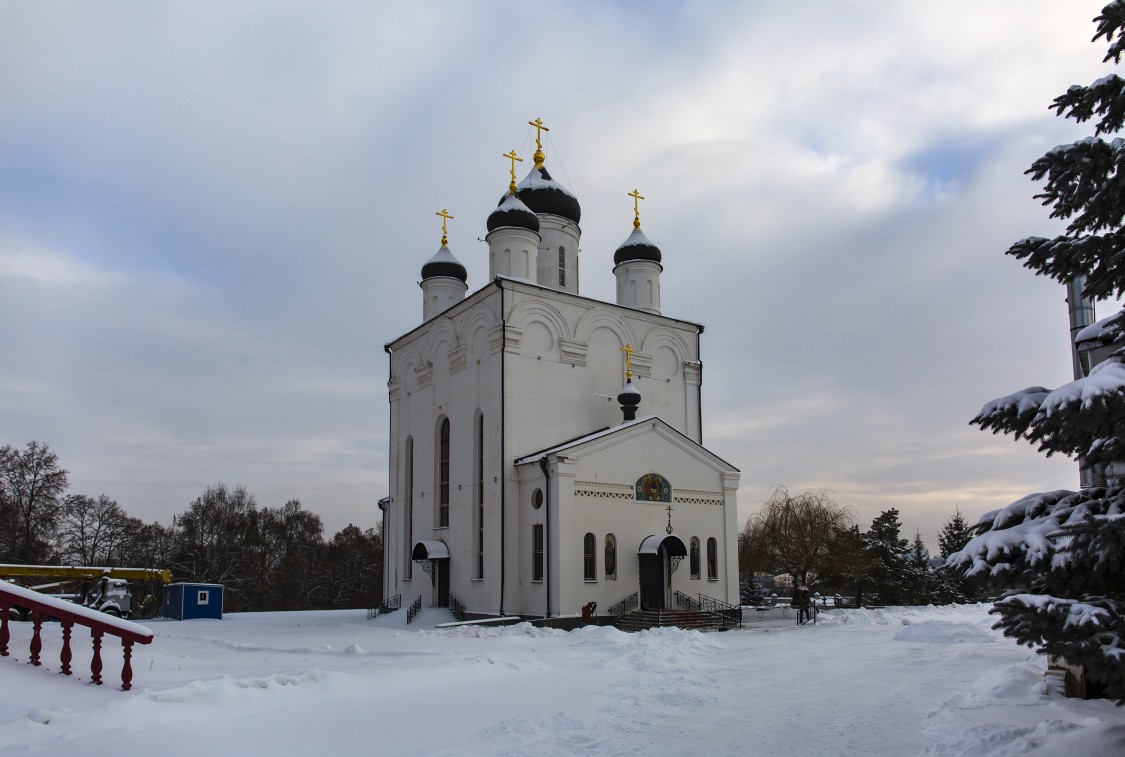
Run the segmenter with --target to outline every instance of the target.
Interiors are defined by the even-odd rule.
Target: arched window
[[[604,575],[606,580],[616,580],[616,540],[614,534],[607,534],[605,539],[604,560]]]
[[[542,582],[544,578],[544,524],[532,524],[532,582]]]
[[[484,465],[484,422],[483,415],[478,413],[476,421],[476,476],[477,480],[476,493],[475,523],[476,549],[476,578],[483,579],[484,575],[484,482],[485,478]]]
[[[560,245],[558,252],[559,285],[560,288],[566,286],[566,265],[565,248]]]
[[[690,579],[695,580],[700,579],[701,562],[700,541],[697,536],[690,539],[689,559],[690,565]]]
[[[404,448],[404,470],[403,474],[404,482],[403,490],[404,504],[403,512],[404,524],[403,532],[405,541],[404,546],[404,579],[411,579],[412,575],[413,519],[414,454],[412,437],[408,436]]]
[[[438,474],[437,523],[438,527],[449,527],[449,513],[450,491],[449,483],[450,463],[450,424],[448,418],[442,418],[439,428],[438,461]]]
[[[593,533],[587,533],[584,538],[584,581],[596,581],[596,540]]]
[[[707,540],[707,558],[708,576],[709,580],[718,580],[718,558],[717,541],[713,536]]]

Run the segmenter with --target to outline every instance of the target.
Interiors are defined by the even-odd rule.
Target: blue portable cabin
[[[175,583],[164,586],[163,617],[180,620],[204,618],[222,619],[223,605],[223,586],[219,584],[195,583]]]

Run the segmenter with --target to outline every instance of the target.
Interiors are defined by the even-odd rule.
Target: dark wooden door
[[[640,588],[640,595],[641,609],[648,610],[663,609],[665,605],[665,598],[663,569],[661,556],[654,554],[641,554],[639,558]]]
[[[449,592],[450,574],[449,565],[450,561],[447,559],[434,560],[436,568],[436,584],[437,594],[435,606],[440,607],[449,607]]]

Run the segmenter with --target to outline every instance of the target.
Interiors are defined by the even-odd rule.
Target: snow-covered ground
[[[1044,660],[993,631],[984,606],[827,611],[816,626],[797,627],[793,619],[751,619],[744,630],[707,634],[669,629],[630,634],[592,626],[569,633],[520,625],[502,629],[482,627],[435,628],[452,618],[443,610],[425,610],[415,624],[406,627],[404,610],[370,622],[363,611],[233,614],[220,621],[145,621],[157,636],[151,646],[136,647],[134,691],[119,691],[120,652],[108,641],[104,687],[89,686],[89,641],[76,631],[75,677],[58,676],[58,624],[45,625],[45,670],[26,665],[30,623],[12,623],[12,657],[0,659],[0,754],[76,755],[554,754],[941,755],[1125,755],[1125,714],[1109,702],[1067,700],[1044,683]]]

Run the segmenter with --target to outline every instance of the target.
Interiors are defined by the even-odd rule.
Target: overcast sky
[[[1064,289],[1002,254],[1015,239],[1059,233],[1022,171],[1048,148],[1088,133],[1047,111],[1053,96],[1108,73],[1091,22],[1103,0],[986,2],[331,2],[57,3],[0,1],[0,445],[46,441],[70,472],[71,493],[109,494],[132,515],[168,523],[211,483],[243,484],[265,506],[296,498],[323,518],[328,536],[349,523],[374,527],[387,480],[387,343],[421,321],[420,267],[439,247],[441,207],[450,209],[450,247],[468,268],[471,292],[487,283],[484,218],[507,187],[507,150],[531,157],[530,118],[549,125],[548,167],[582,203],[581,294],[613,300],[612,253],[631,231],[633,187],[641,189],[644,231],[664,252],[663,313],[704,324],[704,443],[741,469],[740,521],[757,510],[773,485],[831,491],[866,526],[882,509],[899,507],[907,537],[918,528],[929,543],[957,506],[972,520],[1033,490],[1077,487],[1077,465],[966,425],[985,401],[1035,383],[1053,388],[1071,379]]]

